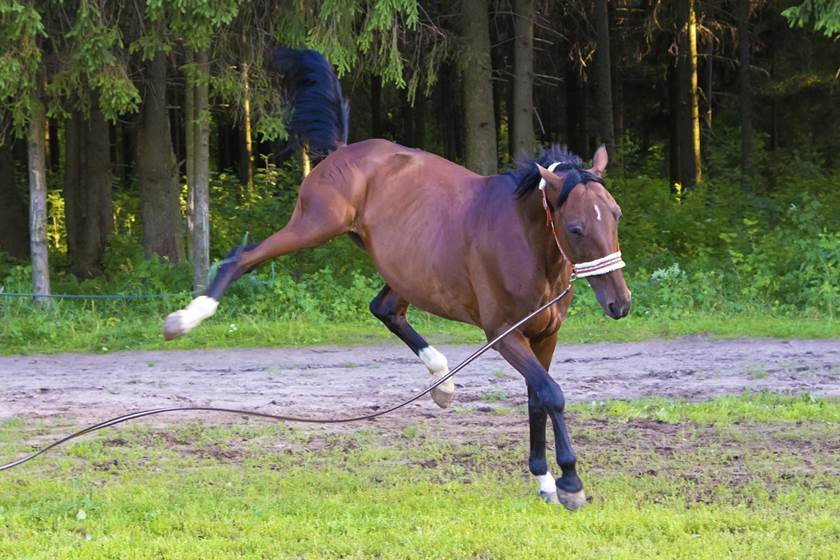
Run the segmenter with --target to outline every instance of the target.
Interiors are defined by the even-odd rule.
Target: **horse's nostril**
[[[617,315],[616,306],[615,302],[609,302],[608,304],[608,308],[610,312],[610,314],[614,316]]]

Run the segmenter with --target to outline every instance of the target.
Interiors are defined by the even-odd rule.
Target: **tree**
[[[151,258],[156,255],[172,263],[179,263],[184,259],[183,226],[180,210],[179,175],[172,143],[166,93],[167,89],[167,56],[159,49],[144,64],[144,80],[142,86],[142,104],[137,126],[136,164],[141,215],[143,226],[143,246],[145,258]]]
[[[47,201],[46,142],[45,133],[46,119],[44,105],[40,97],[40,91],[36,90],[30,97],[29,122],[27,138],[27,146],[29,177],[30,252],[31,257],[33,294],[50,294],[49,264],[47,240]],[[36,297],[36,301],[47,303],[48,299]]]
[[[513,92],[512,139],[510,150],[511,156],[515,156],[522,152],[530,154],[535,150],[535,139],[533,122],[534,112],[533,92],[534,88],[534,23],[535,11],[534,0],[516,0],[514,4],[514,63],[514,75],[512,87]]]
[[[739,88],[741,139],[741,154],[740,163],[742,184],[747,187],[751,184],[753,173],[753,119],[752,92],[750,74],[750,39],[749,28],[750,0],[737,0],[736,9],[738,45],[739,71]]]
[[[612,68],[610,56],[610,32],[608,6],[608,0],[596,0],[594,8],[595,23],[597,38],[597,45],[595,55],[595,85],[597,102],[599,131],[600,138],[607,146],[608,152],[612,155],[615,150],[615,138],[614,115],[612,93]]]
[[[19,193],[16,178],[15,161],[11,143],[7,137],[0,142],[0,249],[16,259],[26,259],[29,255],[29,242],[26,206]]]
[[[52,72],[47,87],[48,112],[53,122],[64,120],[65,162],[63,187],[65,203],[65,219],[71,270],[79,278],[89,278],[101,274],[107,241],[113,229],[112,195],[111,128],[107,120],[115,121],[121,114],[136,112],[139,101],[139,92],[128,77],[127,58],[116,19],[109,10],[115,7],[87,0],[64,0],[52,3],[44,13],[49,49],[53,54]],[[58,154],[53,150],[51,155],[56,159]]]
[[[684,189],[691,189],[700,183],[702,178],[700,148],[700,128],[698,94],[697,59],[697,26],[695,6],[695,0],[675,0],[678,50],[677,61],[677,97],[678,109],[676,117],[679,148],[679,167],[680,183]]]
[[[68,252],[71,262],[71,271],[79,278],[90,278],[102,273],[106,242],[113,229],[112,188],[113,178],[110,157],[110,129],[98,105],[93,105],[86,114],[79,110],[74,110],[65,124],[65,146],[64,191]]]
[[[46,232],[47,215],[46,154],[45,138],[46,114],[43,99],[44,95],[45,73],[41,66],[43,57],[42,44],[45,33],[42,18],[36,9],[27,3],[11,0],[0,5],[0,51],[3,55],[0,59],[0,97],[8,114],[11,128],[20,137],[25,136],[27,140],[27,155],[29,186],[29,218],[30,259],[32,272],[32,291],[37,294],[49,294],[50,289]],[[47,303],[49,299],[35,298],[40,302]]]
[[[195,290],[202,290],[206,285],[209,269],[209,238],[210,234],[209,217],[209,98],[208,90],[209,65],[207,48],[203,48],[195,54],[195,69],[199,76],[188,80],[186,96],[188,100],[186,116],[187,138],[187,181],[189,192],[190,258],[193,266],[193,278]]]
[[[490,45],[488,8],[486,0],[464,0],[463,5],[462,30],[465,47],[462,60],[465,132],[465,165],[479,174],[490,175],[497,173],[497,154],[491,73]]]

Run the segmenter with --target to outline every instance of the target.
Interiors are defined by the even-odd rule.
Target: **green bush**
[[[840,219],[834,192],[839,176],[776,177],[776,188],[765,192],[743,190],[733,175],[719,181],[709,180],[695,191],[675,197],[667,180],[631,173],[635,168],[651,174],[662,164],[662,146],[653,146],[645,154],[628,140],[623,149],[621,166],[607,183],[622,207],[621,242],[627,265],[625,273],[634,295],[633,313],[668,318],[703,312],[803,315],[831,319],[840,302]],[[351,321],[367,314],[368,304],[382,284],[368,258],[344,236],[321,247],[286,256],[233,285],[225,308],[277,321],[301,319]],[[189,264],[175,266],[143,258],[137,196],[124,184],[114,191],[115,231],[105,258],[106,275],[82,283],[68,273],[60,219],[56,216],[52,260],[52,286],[54,292],[109,294],[189,293],[192,285]],[[212,258],[218,261],[248,233],[250,240],[264,239],[289,219],[297,196],[300,174],[296,166],[278,168],[270,165],[258,171],[252,191],[241,187],[236,177],[227,173],[214,174],[211,183]],[[128,308],[117,302],[63,302],[51,311],[69,317],[75,312],[123,315],[161,314],[175,305],[170,300],[134,300]],[[29,267],[2,256],[0,260],[0,281],[5,292],[29,291]],[[8,316],[44,313],[26,300],[1,299],[0,308]],[[571,314],[601,314],[600,309],[583,282]],[[721,154],[715,165],[732,165]]]

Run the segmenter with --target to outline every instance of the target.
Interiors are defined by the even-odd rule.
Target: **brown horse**
[[[370,305],[371,312],[414,351],[434,376],[448,372],[447,359],[424,340],[405,319],[409,304],[446,318],[478,326],[491,338],[569,285],[574,263],[597,262],[620,251],[617,233],[620,209],[601,181],[608,162],[605,148],[596,151],[591,168],[585,169],[578,158],[555,148],[544,150],[539,158],[521,163],[513,172],[485,178],[438,156],[383,140],[369,140],[341,146],[339,131],[334,149],[303,181],[293,215],[286,226],[255,247],[237,249],[219,271],[210,288],[187,307],[168,316],[163,330],[167,339],[182,335],[213,314],[226,287],[242,274],[275,257],[322,244],[339,235],[348,234],[371,258],[386,284]],[[530,470],[539,480],[541,497],[574,510],[586,503],[581,483],[575,469],[576,461],[564,420],[565,399],[561,388],[548,374],[560,326],[569,306],[570,297],[536,317],[494,347],[525,379],[529,394]],[[588,278],[605,313],[616,319],[627,315],[631,296],[620,270],[611,268]],[[563,475],[555,481],[548,471],[545,454],[546,418],[552,419],[556,442],[556,458]],[[450,380],[432,395],[443,408],[450,403],[455,386]],[[558,242],[546,223],[545,199],[548,203]]]

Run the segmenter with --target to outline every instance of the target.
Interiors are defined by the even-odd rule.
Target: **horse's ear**
[[[603,143],[596,151],[593,157],[591,172],[599,177],[603,177],[605,171],[608,163],[608,155],[606,147]]]
[[[550,171],[537,163],[536,165],[542,178],[551,186],[557,188],[561,188],[563,180],[561,176]]]

